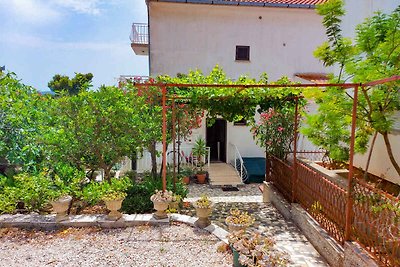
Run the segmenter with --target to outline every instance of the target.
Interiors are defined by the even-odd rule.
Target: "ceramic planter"
[[[204,184],[206,181],[206,173],[199,173],[197,174],[196,175],[197,179],[200,184]]]
[[[168,209],[169,203],[170,202],[160,201],[153,201],[154,208],[156,211],[153,215],[154,218],[158,220],[168,218],[166,211]]]
[[[72,197],[70,196],[64,196],[52,202],[51,202],[53,209],[56,213],[56,221],[59,222],[63,221],[67,219],[68,219],[67,212],[69,207],[72,200]]]
[[[113,220],[117,220],[121,218],[122,217],[122,213],[118,211],[121,207],[122,205],[123,199],[114,199],[112,200],[104,200],[106,206],[109,211],[110,209],[110,212],[107,217],[109,219]]]

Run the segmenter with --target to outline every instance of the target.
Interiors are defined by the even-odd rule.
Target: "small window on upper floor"
[[[249,61],[250,59],[250,46],[236,46],[236,55],[235,59],[238,60],[245,61]]]

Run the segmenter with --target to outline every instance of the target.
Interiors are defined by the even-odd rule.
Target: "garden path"
[[[227,230],[224,220],[228,215],[231,208],[236,208],[247,211],[254,216],[256,220],[252,228],[264,234],[271,234],[276,239],[276,246],[290,255],[292,262],[291,266],[329,266],[293,222],[286,220],[272,204],[262,202],[262,195],[258,188],[259,184],[252,184],[240,186],[238,191],[226,192],[219,188],[212,188],[208,185],[190,184],[188,197],[185,201],[193,202],[203,194],[207,194],[216,203],[211,218],[211,222]],[[195,217],[195,211],[190,207],[182,209],[181,213]]]

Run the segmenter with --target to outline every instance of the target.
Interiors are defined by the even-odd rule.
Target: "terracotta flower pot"
[[[187,185],[188,184],[190,183],[190,177],[189,176],[185,176],[185,178],[184,176],[182,180],[183,182],[183,183]]]
[[[206,181],[206,174],[204,173],[198,174],[200,173],[196,174],[197,179],[200,184],[204,184]]]
[[[59,222],[66,220],[68,218],[67,216],[67,212],[69,207],[72,200],[72,197],[68,195],[69,196],[64,196],[56,200],[51,202],[53,209],[56,213],[56,221]]]
[[[123,199],[114,199],[112,200],[106,200],[104,201],[107,208],[110,212],[107,217],[112,220],[117,220],[121,218],[122,217],[122,213],[118,211],[121,207],[122,205]]]

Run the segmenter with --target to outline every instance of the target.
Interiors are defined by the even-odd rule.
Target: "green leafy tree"
[[[15,74],[11,73],[0,75],[0,158],[6,159],[10,164],[19,166],[26,170],[37,170],[39,165],[44,158],[44,153],[42,144],[37,140],[41,133],[41,126],[46,114],[46,100],[49,96],[42,96],[33,88],[22,83],[18,80]]]
[[[81,74],[83,73],[75,73],[75,77],[71,78],[64,75],[56,74],[48,84],[48,86],[52,91],[58,95],[62,93],[66,93],[70,95],[75,95],[82,91],[86,91],[92,86],[91,84],[93,77],[92,73]]]
[[[330,0],[325,4],[318,7],[318,13],[323,16],[323,23],[326,28],[328,40],[315,51],[315,56],[324,62],[325,66],[332,66],[336,64],[340,69],[339,74],[331,79],[336,82],[352,81],[356,83],[364,83],[397,75],[400,71],[400,6],[390,14],[377,13],[356,27],[356,36],[353,41],[343,37],[340,26],[341,18],[345,13],[343,0]],[[348,160],[349,127],[351,120],[353,96],[349,92],[336,88],[327,88],[326,92],[319,92],[314,95],[319,106],[318,114],[308,116],[307,121],[309,126],[302,130],[314,143],[330,151],[330,157],[335,160]],[[400,167],[394,156],[389,137],[394,121],[394,114],[400,110],[400,99],[399,82],[390,82],[382,85],[361,87],[357,113],[356,152],[366,153],[371,136],[379,135],[383,137],[388,155],[393,166],[400,177]]]
[[[54,160],[71,163],[81,169],[103,169],[107,180],[111,179],[111,168],[126,156],[130,156],[140,150],[143,144],[142,138],[146,132],[148,118],[144,118],[149,108],[135,92],[124,91],[112,86],[103,86],[97,91],[84,91],[74,96],[66,96],[56,99],[53,108],[54,125],[49,130],[44,138],[49,146],[50,153]]]

